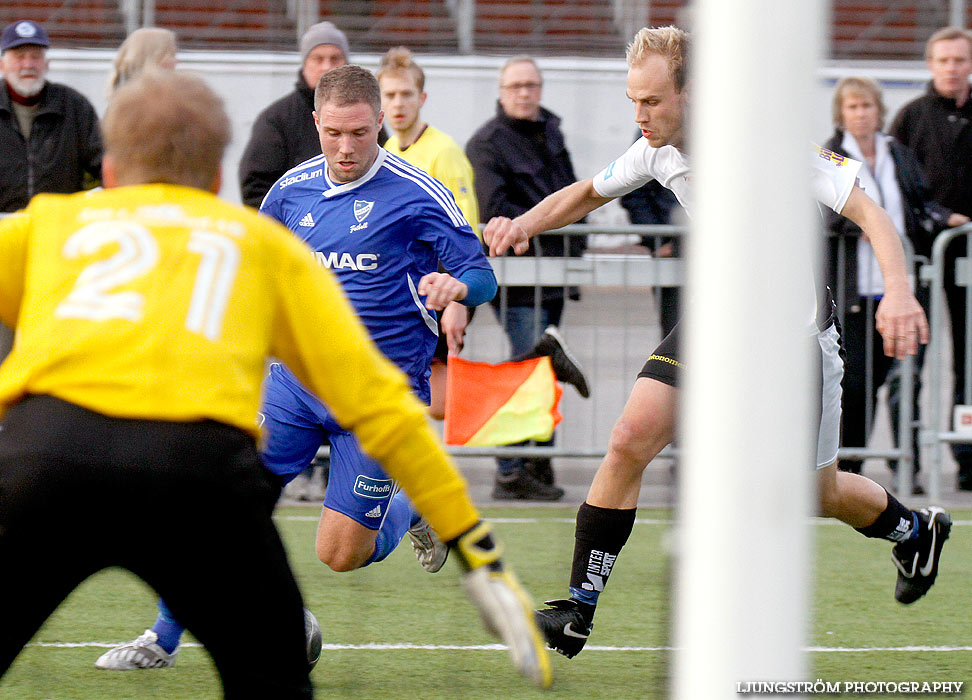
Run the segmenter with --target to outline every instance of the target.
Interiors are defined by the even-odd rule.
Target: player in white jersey
[[[536,615],[550,646],[571,658],[583,648],[591,629],[595,606],[614,562],[632,529],[643,469],[673,438],[679,362],[673,348],[677,325],[645,365],[614,428],[607,453],[578,512],[569,599],[552,601]],[[688,101],[686,54],[688,35],[673,27],[641,29],[628,49],[627,88],[643,138],[599,174],[554,193],[516,219],[497,218],[489,222],[483,234],[491,255],[500,255],[510,248],[523,254],[532,235],[571,223],[612,199],[655,179],[673,191],[690,213],[685,135]],[[898,570],[895,598],[908,604],[922,597],[935,580],[941,548],[950,530],[950,516],[939,508],[910,511],[879,485],[860,475],[837,471],[836,460],[839,431],[842,361],[839,355],[839,327],[832,318],[832,303],[817,304],[817,339],[820,345],[822,401],[817,451],[819,514],[840,519],[866,536],[896,541],[892,556]],[[918,344],[928,342],[928,323],[909,286],[902,247],[890,218],[855,184],[857,164],[818,148],[812,182],[816,198],[858,224],[870,239],[884,278],[886,292],[877,310],[877,327],[883,337],[886,354],[900,358],[917,352]]]

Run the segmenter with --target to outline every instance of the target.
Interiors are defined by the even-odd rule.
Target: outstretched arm
[[[609,202],[612,198],[601,197],[594,188],[592,178],[571,184],[549,195],[531,209],[514,219],[503,217],[494,217],[488,223],[483,232],[483,240],[489,247],[489,253],[492,257],[501,255],[511,248],[518,254],[524,254],[529,248],[529,239],[541,232],[561,227],[577,221],[595,209]]]
[[[885,355],[899,359],[917,353],[918,343],[927,344],[929,337],[928,323],[923,310],[913,295],[909,284],[904,251],[893,223],[887,213],[880,207],[856,184],[840,213],[850,219],[861,228],[871,245],[883,275],[885,292],[876,312],[876,327],[883,337]]]

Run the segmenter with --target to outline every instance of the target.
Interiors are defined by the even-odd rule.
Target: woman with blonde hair
[[[175,33],[167,29],[152,27],[143,27],[132,32],[121,45],[113,62],[112,73],[109,80],[108,91],[109,97],[123,84],[138,75],[149,65],[169,70],[173,69],[177,62],[176,56],[177,42]]]

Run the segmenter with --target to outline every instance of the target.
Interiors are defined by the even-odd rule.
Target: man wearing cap
[[[102,146],[97,115],[91,103],[82,95],[68,86],[46,81],[49,63],[45,53],[50,44],[44,28],[30,20],[20,20],[7,25],[0,36],[0,72],[3,78],[0,90],[0,212],[11,212],[24,208],[32,197],[39,192],[72,193],[100,183]]]
[[[313,95],[320,77],[329,71],[348,63],[349,47],[345,34],[328,20],[313,25],[302,35],[299,44],[302,64],[294,90],[271,104],[260,113],[254,122],[250,138],[239,165],[239,178],[242,201],[248,205],[258,209],[267,192],[286,171],[304,161],[320,154],[320,142],[312,114],[314,110]]]

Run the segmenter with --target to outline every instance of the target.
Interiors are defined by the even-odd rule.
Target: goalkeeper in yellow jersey
[[[39,195],[23,211],[0,222],[0,320],[16,328],[15,346],[0,370],[0,602],[0,676],[62,600],[89,575],[108,566],[123,566],[149,583],[212,654],[227,698],[311,698],[301,597],[270,516],[279,486],[258,461],[256,420],[265,360],[271,355],[282,359],[403,487],[417,508],[455,551],[464,571],[463,584],[489,630],[504,639],[519,670],[543,687],[550,683],[549,665],[524,594],[500,562],[499,547],[469,499],[465,484],[433,435],[402,374],[377,352],[333,279],[289,231],[257,213],[219,200],[220,164],[231,130],[222,102],[200,79],[177,73],[149,73],[118,90],[104,115],[104,191],[72,195]],[[146,527],[117,528],[117,522],[144,523],[150,503],[163,501],[181,514],[159,538]],[[255,642],[259,665],[238,653],[237,641],[244,636]]]

